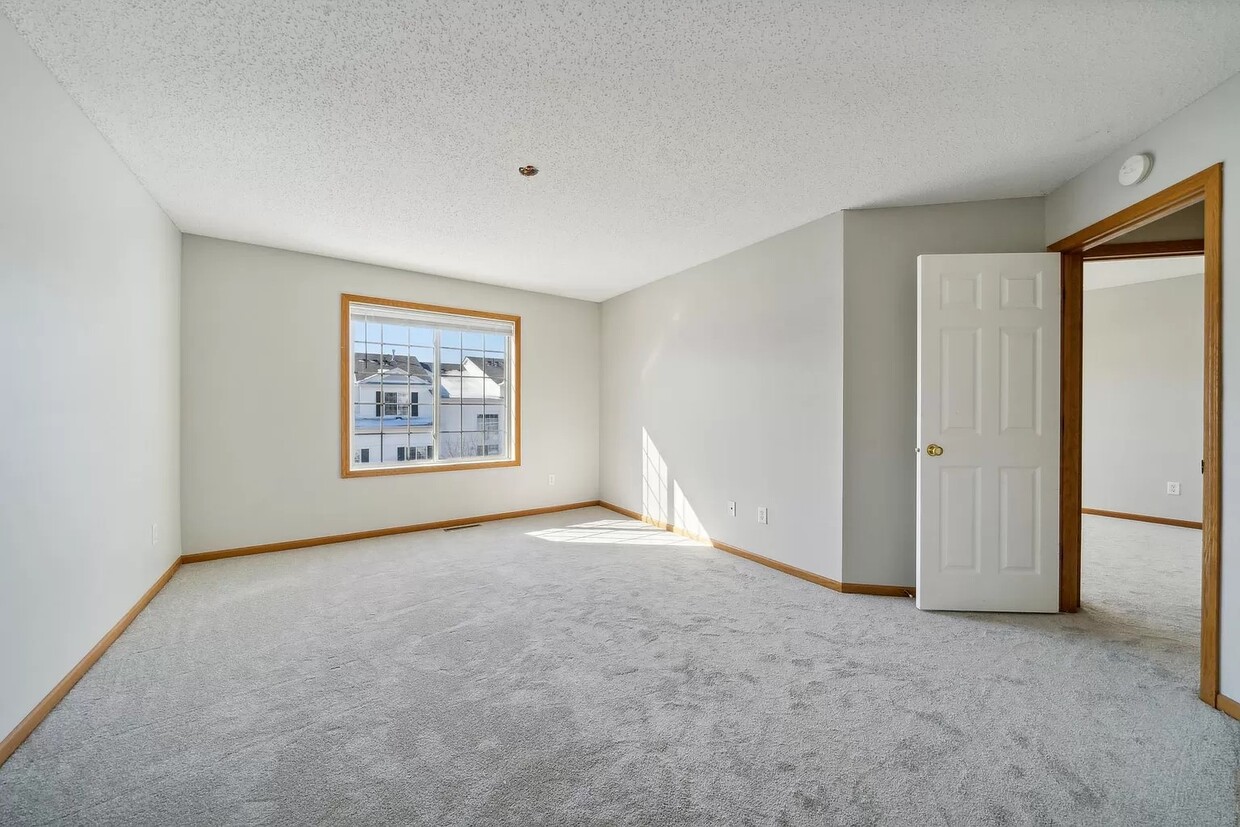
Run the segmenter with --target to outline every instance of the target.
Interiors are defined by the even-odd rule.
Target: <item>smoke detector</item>
[[[1153,166],[1153,157],[1149,154],[1144,153],[1131,156],[1121,165],[1118,175],[1118,180],[1121,186],[1131,186],[1141,182],[1147,177]]]

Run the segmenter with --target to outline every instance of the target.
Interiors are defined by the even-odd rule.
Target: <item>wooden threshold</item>
[[[715,540],[707,536],[693,533],[671,524],[605,501],[600,501],[599,506],[684,537],[708,544],[717,549],[838,592],[849,594],[863,594],[883,596],[913,597],[916,590],[912,587],[841,582],[726,543]]]
[[[190,564],[230,558],[320,546],[422,531],[438,529],[559,512],[601,505],[597,499],[582,502],[446,520],[333,535],[188,554],[182,556],[181,563]]]
[[[1199,521],[1193,521],[1139,514],[1082,507],[1081,513],[1090,515],[1180,527],[1196,529],[1202,529],[1203,523]]]
[[[81,679],[172,577],[182,564],[179,557],[103,637],[53,688],[17,726],[0,742],[0,766],[6,761],[75,685]]]

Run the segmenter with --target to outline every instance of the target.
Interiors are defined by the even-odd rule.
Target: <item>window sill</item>
[[[438,472],[456,471],[510,467],[520,467],[520,459],[507,459],[492,461],[473,461],[427,465],[385,466],[367,469],[352,468],[348,467],[342,469],[341,478],[371,477]]]

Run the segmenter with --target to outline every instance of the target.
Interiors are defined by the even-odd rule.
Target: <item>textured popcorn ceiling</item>
[[[791,2],[767,0],[631,2],[477,2],[234,0],[0,0],[0,6],[183,231],[599,300],[841,209],[1043,194],[1240,70],[1240,4],[1233,0],[1141,2],[1133,0],[938,2]],[[527,162],[543,170],[528,180],[515,171]]]

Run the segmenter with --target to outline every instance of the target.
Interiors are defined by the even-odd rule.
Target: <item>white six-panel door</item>
[[[918,489],[917,606],[922,609],[1039,612],[1058,611],[1059,552],[1058,517],[1060,398],[1060,255],[1052,253],[929,255],[919,257]]]

